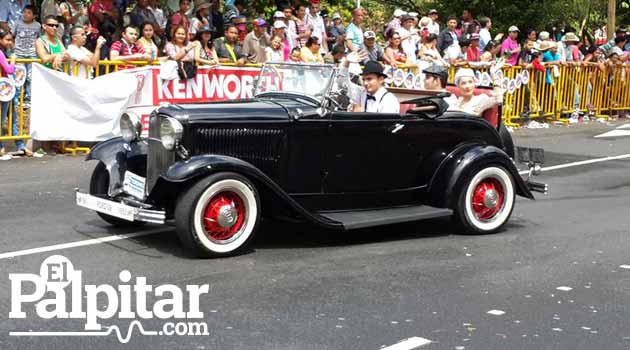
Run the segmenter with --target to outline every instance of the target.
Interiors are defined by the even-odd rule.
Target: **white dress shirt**
[[[400,113],[400,104],[398,99],[393,93],[389,92],[385,87],[381,87],[374,95],[374,99],[368,99],[368,94],[365,88],[352,82],[350,79],[349,68],[345,66],[345,57],[340,64],[340,68],[337,73],[337,84],[332,88],[337,89],[342,89],[343,86],[347,87],[347,95],[351,102],[362,107],[364,112],[381,113]],[[356,64],[350,64],[350,69],[356,73],[360,73],[360,67]],[[358,67],[359,72],[355,71],[354,67]]]

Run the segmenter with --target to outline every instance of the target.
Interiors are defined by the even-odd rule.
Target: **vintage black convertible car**
[[[515,166],[511,139],[483,119],[460,113],[447,113],[439,96],[410,102],[419,106],[404,114],[355,113],[344,111],[344,80],[333,66],[312,65],[268,64],[260,71],[254,99],[212,103],[160,106],[150,116],[148,137],[141,137],[141,125],[138,116],[124,113],[120,122],[122,136],[95,145],[87,159],[99,161],[93,173],[88,194],[77,191],[76,204],[95,210],[101,218],[114,225],[161,223],[174,219],[180,240],[200,256],[225,256],[243,249],[251,240],[262,217],[290,218],[334,230],[345,230],[452,215],[464,233],[494,233],[508,221],[515,204],[515,194],[533,200],[532,190],[545,191],[540,185],[522,180]]]

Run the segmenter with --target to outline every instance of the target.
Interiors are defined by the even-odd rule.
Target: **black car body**
[[[329,229],[342,230],[451,215],[461,224],[466,232],[484,233],[497,231],[507,220],[513,208],[515,195],[534,199],[527,183],[520,177],[512,157],[511,143],[485,120],[461,113],[423,112],[406,114],[354,113],[334,109],[330,96],[335,94],[328,85],[321,97],[284,91],[259,92],[254,99],[202,104],[160,106],[151,114],[148,137],[131,136],[115,138],[96,145],[87,159],[100,160],[92,176],[90,194],[77,193],[77,204],[98,211],[101,217],[113,224],[145,222],[161,223],[174,218],[181,241],[201,255],[221,256],[242,249],[251,238],[261,215],[297,219]],[[125,121],[135,126],[133,118],[124,116]],[[168,139],[172,130],[176,142]]]

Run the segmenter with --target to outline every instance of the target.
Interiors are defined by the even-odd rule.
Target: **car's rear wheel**
[[[89,193],[94,196],[96,196],[110,200],[114,200],[108,196],[109,182],[109,173],[104,163],[103,162],[99,162],[93,171],[90,182],[90,189]],[[136,221],[129,221],[99,212],[95,212],[99,217],[111,225],[119,227],[132,227],[141,226],[145,224],[144,222]]]
[[[457,189],[457,199],[454,205],[454,219],[467,234],[486,234],[498,231],[508,220],[514,208],[515,198],[514,182],[510,173],[502,167],[497,165],[485,165],[469,173]]]
[[[178,235],[181,242],[199,256],[206,257],[218,257],[231,255],[245,249],[253,237],[260,217],[260,200],[257,192],[252,183],[242,176],[232,173],[217,173],[199,181],[187,190],[178,200],[175,211],[175,217]]]

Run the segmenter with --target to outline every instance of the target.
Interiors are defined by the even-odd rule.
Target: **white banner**
[[[119,135],[119,118],[129,105],[137,104],[141,101],[145,81],[150,81],[151,69],[143,68],[122,71],[103,75],[92,80],[70,76],[65,73],[55,71],[38,64],[33,64],[32,79],[32,96],[30,133],[32,138],[37,140],[100,141]]]

